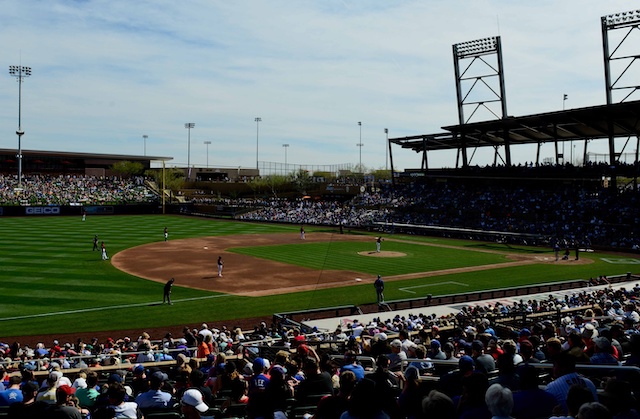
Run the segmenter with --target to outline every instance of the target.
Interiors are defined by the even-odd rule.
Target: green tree
[[[301,168],[297,171],[292,174],[292,181],[297,191],[301,193],[302,195],[306,195],[309,188],[312,182],[311,176],[307,170]]]
[[[377,181],[378,180],[390,180],[391,178],[391,171],[387,169],[386,170],[381,168],[382,169],[373,170],[371,173]]]
[[[129,178],[133,176],[140,175],[144,172],[144,167],[142,163],[138,162],[133,162],[124,160],[126,161],[120,161],[115,163],[111,166],[111,170],[118,176],[124,178]]]
[[[283,175],[269,175],[264,178],[265,185],[270,191],[273,196],[277,198],[279,191],[280,193],[289,182],[287,177]]]
[[[179,190],[183,187],[185,180],[184,172],[180,169],[176,168],[169,168],[164,170],[164,176],[162,169],[150,169],[144,172],[146,177],[153,179],[160,191],[163,189],[163,179],[164,181],[164,189],[171,192],[170,195],[174,195]]]

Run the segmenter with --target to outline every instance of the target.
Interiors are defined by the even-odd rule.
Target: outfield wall
[[[152,214],[163,214],[162,206],[157,204],[132,204],[130,205],[99,205],[77,206],[59,206],[55,205],[47,206],[0,206],[0,216],[18,217],[23,216],[35,217],[50,216],[76,216],[81,217],[84,210],[88,216],[97,215],[129,215]]]

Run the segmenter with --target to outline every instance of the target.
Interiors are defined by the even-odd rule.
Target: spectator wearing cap
[[[46,412],[46,417],[53,419],[83,419],[80,411],[77,407],[69,405],[71,397],[75,392],[75,389],[69,385],[63,384],[56,389],[56,400],[55,404],[49,407]]]
[[[252,367],[253,374],[248,381],[248,394],[247,413],[252,417],[260,417],[269,413],[269,406],[270,404],[267,393],[267,388],[270,383],[270,377],[265,373],[269,367],[269,362],[264,358],[258,357],[253,360]]]
[[[343,365],[340,369],[340,373],[347,371],[351,371],[355,374],[357,382],[361,380],[365,377],[365,372],[363,367],[358,363],[356,354],[352,351],[347,350],[344,355],[344,361]]]
[[[429,350],[426,355],[428,358],[433,359],[442,360],[446,359],[446,355],[442,350],[441,344],[439,340],[437,339],[432,339],[429,345]]]
[[[389,369],[392,371],[400,371],[403,361],[407,360],[407,355],[402,349],[402,342],[398,339],[394,339],[390,345],[391,349],[391,353],[387,354],[390,361]]]
[[[600,336],[594,339],[594,354],[590,358],[591,364],[602,365],[617,365],[619,364],[616,358],[612,354],[613,348],[609,340],[606,337]]]
[[[36,401],[36,397],[38,392],[38,385],[31,381],[23,383],[21,390],[23,398],[22,402],[14,403],[9,407],[8,416],[9,419],[13,419],[40,418],[44,417],[44,413],[48,406],[48,403]]]
[[[391,350],[387,334],[384,332],[380,332],[375,334],[371,342],[370,350],[371,356],[375,358],[381,354],[387,354],[391,352]]]
[[[45,382],[38,393],[37,397],[37,401],[41,401],[50,404],[55,404],[56,400],[56,388],[59,380],[62,374],[58,372],[54,371],[50,372]]]
[[[149,380],[146,373],[145,367],[141,364],[136,364],[133,368],[133,377],[131,381],[132,395],[136,396],[149,390]]]
[[[589,389],[593,396],[593,400],[597,400],[597,392],[596,387],[592,381],[576,372],[576,361],[574,357],[567,353],[561,353],[554,358],[553,363],[553,372],[554,380],[547,385],[546,391],[553,395],[565,414],[567,413],[567,395],[572,384],[581,386]]]
[[[598,337],[599,333],[596,327],[591,323],[587,323],[582,330],[581,335],[584,342],[585,347],[584,351],[589,357],[593,355],[595,349],[594,346],[595,344],[594,339]]]
[[[130,401],[124,401],[127,396],[125,387],[120,383],[114,383],[108,387],[107,391],[108,401],[108,406],[101,407],[95,410],[92,417],[99,417],[123,419],[141,419],[144,417],[136,402]]]
[[[471,357],[474,359],[476,372],[477,371],[487,374],[495,370],[496,366],[494,358],[490,355],[484,353],[484,343],[480,340],[474,340],[471,345],[472,350]]]
[[[182,415],[186,419],[203,419],[211,417],[202,415],[209,410],[209,406],[204,402],[202,393],[198,389],[190,388],[183,393],[180,403]]]
[[[270,382],[265,392],[269,402],[269,416],[277,414],[284,415],[290,405],[290,401],[294,396],[294,390],[292,385],[288,379],[285,368],[279,365],[274,365],[270,370]]]
[[[161,371],[155,371],[150,378],[150,387],[148,391],[140,394],[135,398],[135,401],[138,405],[140,409],[159,409],[172,408],[175,403],[175,401],[172,394],[162,390],[163,385],[168,379],[168,375]]]

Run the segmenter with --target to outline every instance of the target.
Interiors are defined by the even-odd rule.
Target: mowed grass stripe
[[[505,255],[487,253],[406,243],[393,242],[389,241],[384,243],[384,250],[404,253],[406,256],[389,258],[360,255],[359,252],[371,252],[371,243],[334,241],[330,242],[263,246],[235,248],[229,250],[236,253],[293,264],[318,270],[326,269],[331,270],[348,270],[372,274],[391,275],[397,275],[418,272],[427,272],[454,268],[503,263],[507,261]]]
[[[80,217],[44,217],[0,218],[0,256],[2,263],[0,270],[0,293],[4,301],[0,308],[0,318],[21,318],[2,322],[0,337],[29,334],[77,332],[201,324],[203,321],[232,326],[234,318],[268,316],[276,312],[337,305],[370,303],[375,297],[370,282],[350,287],[253,298],[233,296],[212,299],[205,298],[221,294],[174,286],[173,298],[177,303],[172,306],[160,305],[163,284],[144,280],[119,271],[108,262],[101,262],[99,252],[91,252],[93,235],[98,233],[100,241],[104,240],[110,255],[127,248],[163,240],[163,228],[168,227],[170,240],[219,235],[281,233],[297,234],[299,226],[234,222],[169,215],[139,216],[88,216],[84,223]],[[520,269],[506,268],[461,275],[451,275],[403,281],[387,281],[386,299],[407,298],[398,287],[442,283],[437,286],[422,288],[412,297],[461,291],[459,287],[447,285],[448,280],[468,284],[464,291],[508,286],[525,282],[533,283],[636,271],[637,267],[634,263],[613,265],[596,259],[592,265],[530,265]],[[302,266],[315,266],[321,269],[346,269],[388,275],[409,271],[412,265],[415,272],[446,267],[439,248],[398,243],[388,240],[383,245],[383,250],[405,250],[407,258],[390,258],[359,257],[357,266],[354,261],[353,248],[345,247],[337,241],[328,244],[328,248],[305,247],[312,243],[301,243],[298,249],[283,249],[277,259]],[[488,248],[506,253],[551,253],[550,249],[503,246],[490,243],[451,241],[410,236],[393,236],[411,241],[430,241],[445,244],[455,244],[472,249]],[[454,251],[458,265],[469,266],[474,263],[494,263],[478,252]],[[96,307],[112,307],[111,310],[89,311],[73,314],[58,314],[78,310],[89,310]],[[361,245],[363,251],[372,251],[375,247],[373,241]],[[307,232],[330,230],[310,227]],[[266,278],[255,278],[257,287]],[[502,255],[493,255],[499,262]],[[473,260],[477,255],[485,260]],[[41,314],[36,319],[27,316]]]

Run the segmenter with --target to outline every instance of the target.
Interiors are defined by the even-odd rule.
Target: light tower
[[[22,83],[24,78],[31,76],[32,71],[31,67],[21,66],[9,66],[9,75],[16,77],[19,85],[19,95],[18,118],[18,128],[16,132],[18,136],[18,152],[17,156],[18,162],[18,186],[22,189],[22,161],[21,138],[24,133],[21,124],[21,89]]]
[[[256,123],[256,169],[259,170],[259,157],[258,159],[259,153],[259,124],[262,120],[261,117],[257,117],[254,119]]]
[[[146,156],[146,142],[148,138],[148,135],[144,134],[146,135],[141,136],[143,137],[144,145],[144,150],[143,148],[144,154],[142,155]]]
[[[206,146],[206,166],[208,169],[209,165],[209,145],[213,142],[209,141],[204,141],[204,143]]]
[[[359,170],[362,171],[362,148],[364,144],[362,142],[362,131],[361,126],[362,128],[362,124],[359,120],[358,124],[359,128],[359,143],[355,144],[359,147]]]
[[[282,146],[285,150],[285,174],[286,174],[288,170],[287,165],[287,152],[289,146],[291,146],[287,143],[288,144],[282,144]]]
[[[191,168],[190,163],[190,130],[195,127],[195,123],[185,123],[184,125],[187,130],[188,128],[188,150],[187,163],[188,179],[190,179]]]

